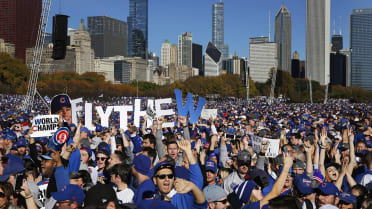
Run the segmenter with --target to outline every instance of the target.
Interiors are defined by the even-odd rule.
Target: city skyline
[[[148,49],[160,56],[161,45],[166,38],[173,44],[178,43],[178,35],[184,32],[191,32],[193,35],[193,42],[206,46],[211,37],[212,26],[211,7],[218,0],[206,1],[189,0],[187,4],[182,4],[182,9],[180,9],[180,1],[169,0],[165,0],[160,4],[154,4],[154,1],[149,1],[149,45]],[[274,14],[280,7],[283,1],[275,0],[267,0],[255,2],[254,7],[251,2],[241,0],[229,1],[225,1],[225,43],[228,43],[230,47],[230,54],[234,54],[235,50],[240,57],[249,57],[249,37],[268,36],[268,16],[269,10]],[[98,16],[106,15],[121,20],[126,21],[129,14],[129,0],[120,1],[112,0],[108,0],[104,2],[83,0],[79,1],[65,0],[61,3],[61,13],[69,16],[69,28],[76,28],[79,26],[81,17],[85,19],[89,16]],[[305,59],[306,1],[301,1],[287,0],[283,2],[291,12],[293,21],[292,36],[292,52],[297,51],[299,52],[301,60]],[[372,7],[372,2],[361,0],[347,1],[349,0],[338,0],[336,4],[333,0],[331,3],[331,31],[333,31],[333,23],[335,22],[337,34],[339,30],[340,16],[342,22],[341,26],[342,34],[344,37],[344,48],[349,48],[349,17],[352,13],[352,10],[358,8],[367,8]],[[57,1],[51,7],[50,17],[60,12]],[[275,16],[271,15],[271,41],[274,37],[274,20]],[[47,30],[51,32],[51,21],[49,21]]]

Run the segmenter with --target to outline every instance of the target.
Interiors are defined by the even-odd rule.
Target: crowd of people
[[[218,209],[222,208],[251,209],[269,208],[274,209],[330,209],[334,208],[349,209],[372,209],[372,108],[367,104],[353,104],[345,100],[332,100],[325,104],[291,104],[284,100],[270,103],[263,99],[252,100],[248,103],[240,100],[223,99],[207,102],[205,108],[218,110],[217,116],[206,119],[199,119],[197,123],[191,124],[187,116],[179,116],[155,117],[151,126],[147,126],[147,117],[141,117],[140,126],[136,127],[133,122],[133,113],[128,111],[128,127],[120,127],[120,117],[116,112],[111,115],[108,127],[102,127],[98,113],[93,111],[93,130],[80,117],[77,124],[72,123],[71,99],[65,93],[52,98],[49,107],[37,100],[32,111],[28,112],[19,110],[24,97],[13,95],[0,95],[0,209],[79,208],[103,208],[107,209],[124,208],[171,208],[186,209],[199,208]],[[34,116],[55,114],[60,116],[59,130],[67,130],[68,136],[64,142],[58,141],[55,135],[48,137],[31,137],[33,132],[32,123]],[[112,98],[110,102],[92,101],[96,105],[106,107],[112,105],[133,104],[134,98]],[[278,140],[279,148],[275,155],[268,155],[271,140]],[[162,127],[165,122],[174,122],[175,126],[171,128]],[[255,147],[254,137],[261,139],[260,146]],[[176,102],[167,108],[177,108]],[[85,111],[79,111],[78,116],[83,116]]]

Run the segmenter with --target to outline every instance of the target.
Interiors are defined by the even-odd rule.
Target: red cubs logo
[[[65,143],[67,141],[68,137],[68,132],[66,130],[63,130],[59,131],[56,135],[56,141],[61,144]]]
[[[66,102],[65,97],[61,97],[60,99],[60,103],[62,103],[62,104]]]

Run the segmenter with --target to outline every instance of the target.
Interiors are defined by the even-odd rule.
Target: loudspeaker
[[[53,18],[53,35],[52,33],[53,49],[52,58],[56,60],[63,59],[64,59],[66,54],[67,36],[68,16],[64,15],[55,15]]]

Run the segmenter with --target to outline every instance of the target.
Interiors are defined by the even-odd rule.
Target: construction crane
[[[42,9],[38,31],[37,39],[35,47],[34,46],[33,57],[31,67],[30,79],[29,80],[27,92],[26,96],[23,102],[22,109],[24,111],[29,111],[33,108],[34,99],[37,92],[37,83],[38,77],[40,70],[41,64],[40,66],[44,43],[44,42],[49,15],[51,4],[51,0],[43,0]],[[40,95],[41,94],[37,94],[38,95],[43,99]]]

